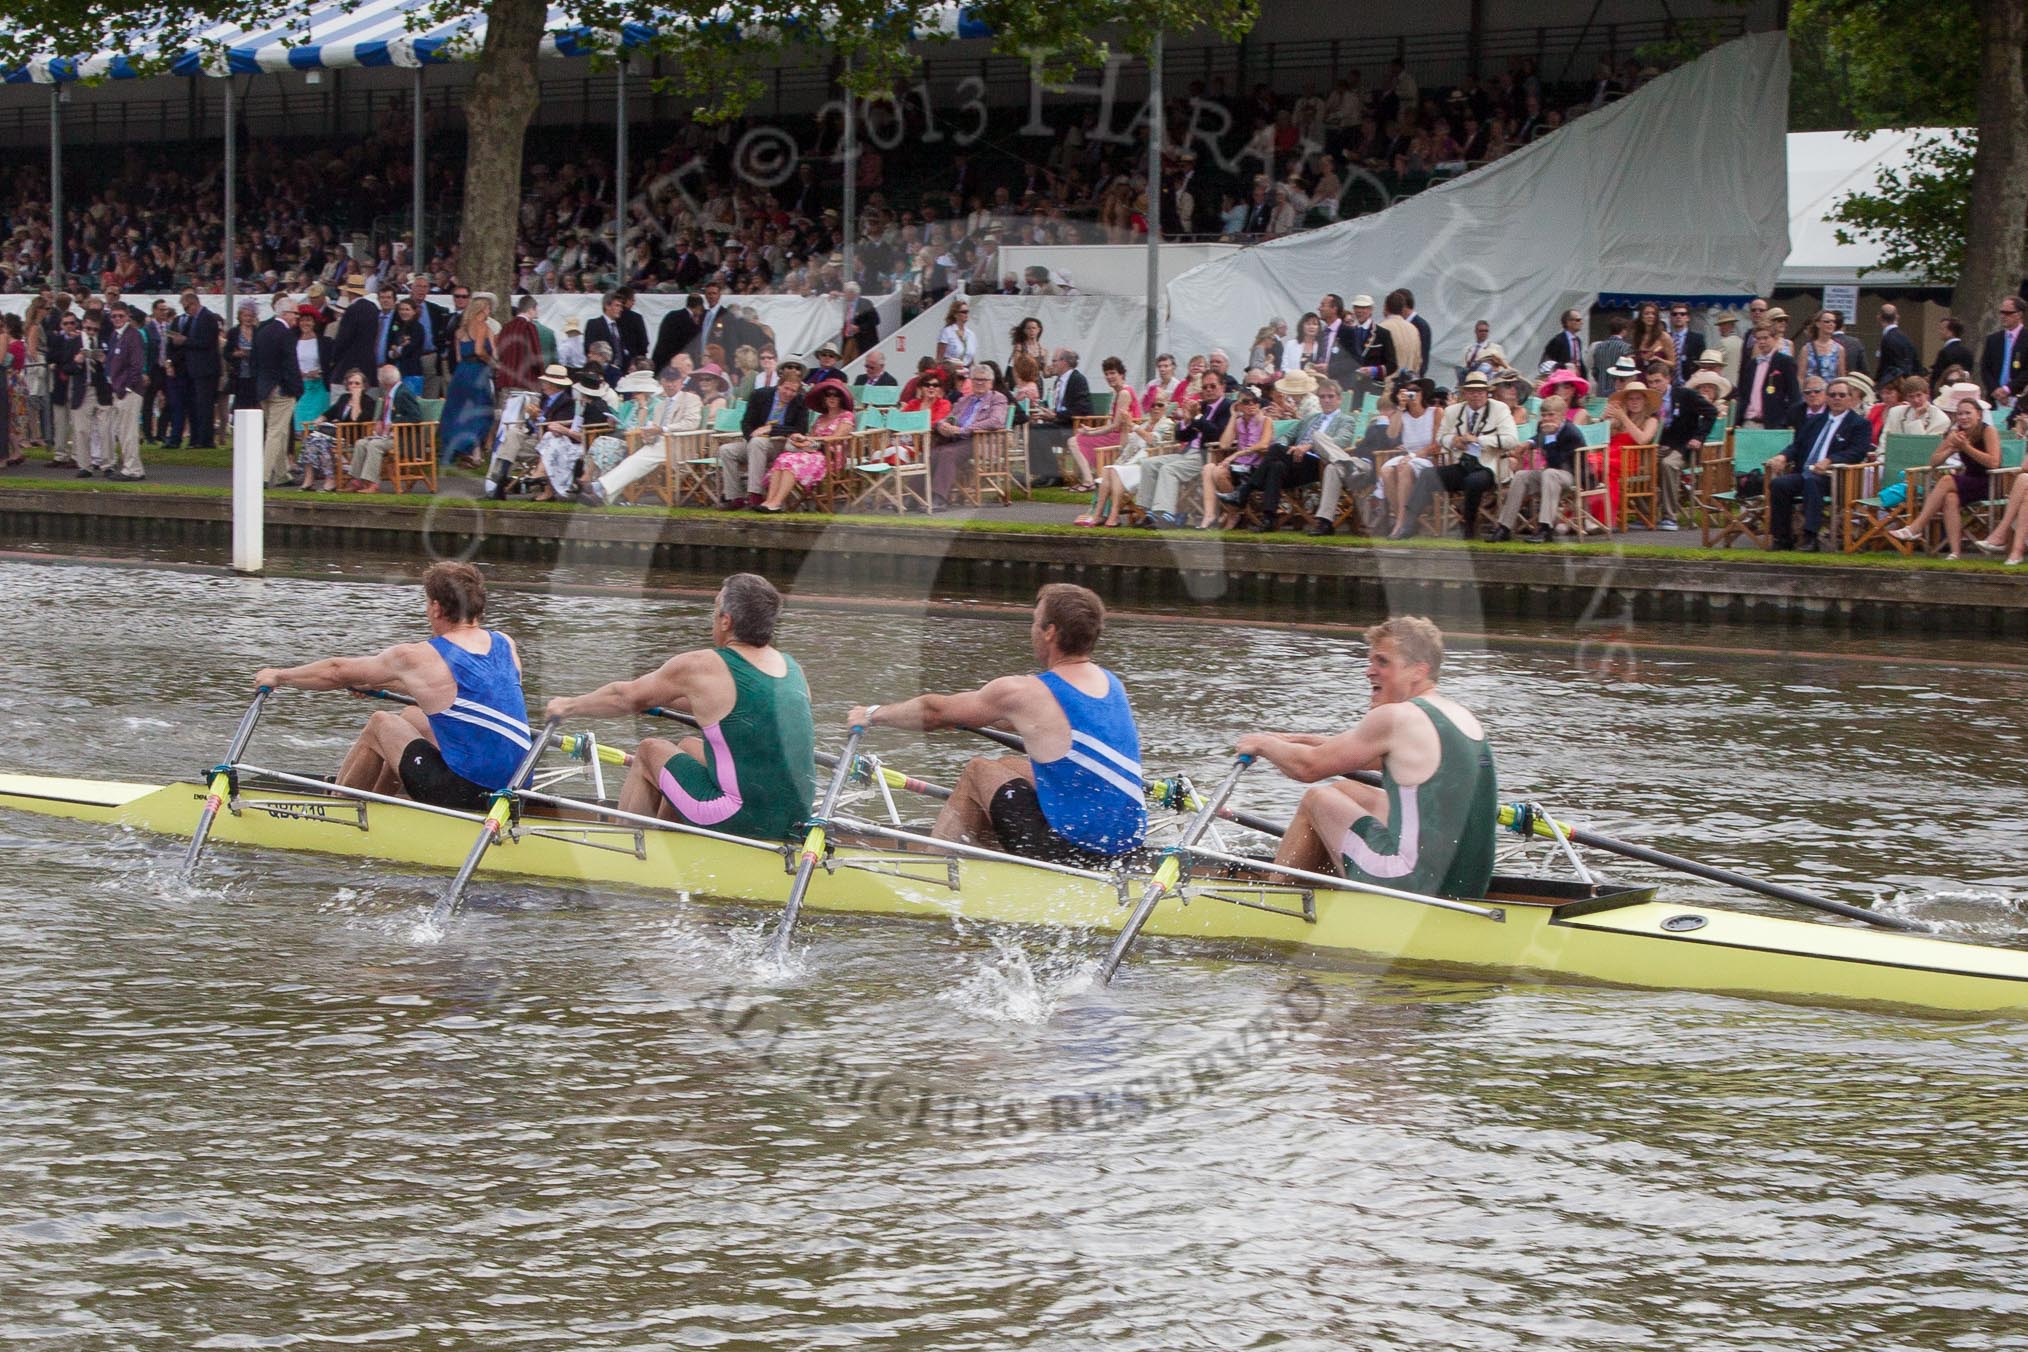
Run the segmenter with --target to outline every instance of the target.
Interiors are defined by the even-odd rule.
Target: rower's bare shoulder
[[[1466,737],[1479,741],[1485,737],[1484,727],[1472,711],[1448,696],[1438,693],[1426,696]]]

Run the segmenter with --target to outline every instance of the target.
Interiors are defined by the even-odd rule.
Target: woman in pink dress
[[[1095,484],[1094,465],[1099,461],[1102,452],[1119,446],[1126,430],[1138,419],[1138,400],[1127,384],[1124,362],[1116,357],[1106,357],[1102,363],[1102,375],[1113,394],[1109,423],[1103,430],[1080,432],[1073,435],[1066,445],[1069,463],[1066,468],[1075,470],[1072,488],[1088,492]]]
[[[850,389],[841,381],[827,380],[816,384],[804,397],[813,414],[808,434],[813,446],[783,450],[770,467],[765,498],[759,510],[778,514],[798,488],[813,489],[824,480],[829,464],[826,441],[850,436],[854,428],[854,405]]]

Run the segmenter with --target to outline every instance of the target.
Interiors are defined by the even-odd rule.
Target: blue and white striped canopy
[[[479,11],[431,28],[411,30],[408,16],[422,8],[419,0],[359,0],[357,4],[321,6],[283,26],[255,30],[221,24],[199,32],[197,44],[176,54],[170,68],[181,76],[220,76],[353,67],[412,67],[465,59],[477,54],[486,33],[486,17]],[[141,75],[128,54],[105,52],[83,57],[48,57],[4,72],[4,82],[49,84],[96,78],[131,79]],[[568,9],[552,4],[542,47],[543,56],[579,57],[591,52],[590,30],[574,22]],[[990,36],[989,30],[956,4],[940,8],[927,33],[970,38]],[[635,24],[624,27],[620,42],[627,48],[646,44],[656,33],[651,26]]]

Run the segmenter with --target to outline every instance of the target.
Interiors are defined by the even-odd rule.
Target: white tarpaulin
[[[1873,192],[1882,169],[1899,181],[1917,161],[1915,146],[1923,139],[1948,137],[1950,128],[1879,131],[1861,142],[1840,131],[1792,133],[1787,138],[1791,250],[1778,275],[1781,286],[1809,288],[1863,282],[1869,286],[1912,284],[1911,274],[1877,269],[1882,252],[1878,244],[1859,242],[1844,244],[1837,240],[1838,226],[1828,218],[1843,197],[1855,192]]]
[[[1789,79],[1787,35],[1777,32],[1740,38],[1656,80],[1638,93],[1468,175],[1368,216],[1257,246],[1191,271],[1170,285],[1168,345],[1178,351],[1245,348],[1261,324],[1278,317],[1293,321],[1326,293],[1375,295],[1406,285],[1433,334],[1432,372],[1445,374],[1469,345],[1474,321],[1483,318],[1517,363],[1531,368],[1563,310],[1606,293],[1731,301],[1767,292],[1789,247],[1784,165]]]

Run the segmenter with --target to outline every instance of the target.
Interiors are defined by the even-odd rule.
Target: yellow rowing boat
[[[1346,961],[1485,973],[1500,978],[1564,980],[1745,995],[1809,1003],[1897,1005],[1953,1015],[2028,1010],[2028,952],[1656,900],[1654,888],[1499,877],[1481,905],[1447,910],[1442,900],[1315,887],[1224,867],[1193,869],[1146,922],[1147,935],[1298,950]],[[1157,861],[1113,873],[1055,867],[982,851],[959,853],[924,842],[881,839],[841,818],[804,903],[809,911],[1066,926],[1103,932],[1119,930]],[[526,810],[485,857],[482,875],[632,887],[775,906],[787,900],[797,862],[793,846]],[[398,866],[453,870],[463,861],[483,817],[401,802],[351,799],[310,780],[242,767],[239,785],[211,832],[217,844],[367,858]],[[0,808],[189,837],[208,792],[203,783],[144,784],[0,774]]]

